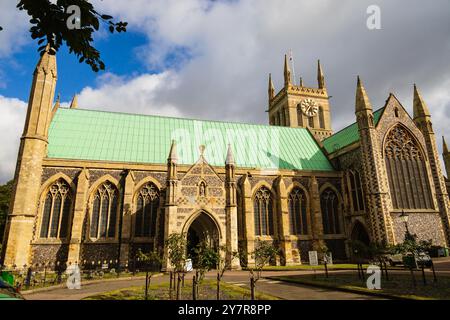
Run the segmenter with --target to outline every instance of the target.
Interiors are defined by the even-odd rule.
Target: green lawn
[[[262,269],[265,271],[290,271],[315,270],[325,270],[325,269],[324,265],[313,266],[307,265],[309,264],[305,264],[303,265],[279,266],[267,266]],[[328,265],[328,270],[356,270],[358,265],[354,264],[334,264],[332,265]],[[368,265],[363,265],[363,268],[367,268]]]
[[[433,276],[430,274],[426,274],[427,286],[422,283],[422,276],[420,271],[415,271],[416,284],[415,288],[410,273],[389,273],[389,281],[383,277],[381,280],[381,290],[368,290],[366,284],[366,280],[359,280],[356,272],[350,273],[331,273],[327,279],[324,274],[315,275],[282,276],[270,277],[274,279],[295,283],[325,287],[336,289],[349,290],[363,293],[380,294],[384,294],[399,298],[410,299],[433,299],[450,300],[450,276],[438,276],[436,284],[433,281]],[[367,279],[367,274],[364,278]]]
[[[325,265],[311,266],[307,264],[306,264],[304,265],[281,266],[267,266],[262,269],[265,271],[297,271],[318,270],[325,270]],[[357,270],[357,265],[355,264],[331,264],[333,265],[328,265],[328,270]],[[403,268],[399,267],[391,267],[390,265],[389,269],[396,270],[403,270]],[[369,264],[363,264],[363,269],[367,269],[368,265]]]
[[[44,273],[40,272],[34,276],[32,283],[28,288],[24,284],[21,288],[21,291],[33,290],[48,287],[59,285],[65,285],[67,278],[67,274],[63,273],[61,278],[61,282],[58,284],[55,279],[56,279],[56,273],[52,271],[53,272],[47,272],[44,283]],[[121,272],[120,274],[114,273],[106,272],[101,275],[88,276],[83,272],[81,280],[83,284],[84,281],[101,280],[112,280],[120,278],[135,277],[145,277],[146,272],[141,272],[133,274],[129,272]],[[15,275],[14,283],[24,283],[25,279],[25,275]]]
[[[145,286],[138,286],[104,293],[86,298],[83,300],[144,300],[144,296]],[[250,292],[248,289],[224,283],[221,283],[221,300],[250,300]],[[150,286],[148,300],[170,300],[169,283],[162,283],[160,284],[155,284]],[[199,287],[199,295],[198,300],[216,300],[216,282],[212,280],[204,280]],[[185,286],[182,290],[181,297],[182,300],[192,300],[192,287],[190,281],[186,281]],[[278,298],[256,292],[256,300],[277,300]],[[175,293],[173,293],[173,299],[175,299]]]

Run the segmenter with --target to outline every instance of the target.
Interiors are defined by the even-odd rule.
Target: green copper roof
[[[323,140],[324,147],[328,153],[332,153],[341,149],[356,142],[360,140],[359,130],[356,122],[337,132],[333,135]],[[374,120],[376,126],[384,110],[384,107],[374,112]]]
[[[50,126],[49,135],[48,157],[53,158],[160,164],[166,164],[172,139],[177,141],[178,164],[194,164],[199,158],[199,145],[205,145],[204,157],[212,166],[224,166],[228,145],[230,143],[237,167],[269,169],[288,169],[330,171],[334,169],[307,129],[280,127],[213,121],[206,121],[155,116],[107,112],[90,110],[60,108],[56,113]]]

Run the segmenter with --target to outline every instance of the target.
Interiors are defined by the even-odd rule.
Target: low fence
[[[10,283],[19,290],[25,290],[38,288],[65,283],[69,275],[66,271],[69,264],[65,261],[44,261],[46,262],[37,263],[30,265],[25,265],[19,268],[15,265],[10,268],[0,265],[0,271],[4,279],[8,277]],[[76,264],[80,268],[81,281],[86,280],[97,280],[106,279],[124,276],[132,276],[141,275],[146,272],[156,272],[162,269],[160,265],[149,264],[148,261],[136,256],[121,265],[118,260],[98,260],[82,261]]]

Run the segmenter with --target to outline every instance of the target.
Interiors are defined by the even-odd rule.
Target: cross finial
[[[200,151],[200,156],[204,157],[202,156],[204,156],[204,152],[206,148],[205,145],[200,145],[199,149]]]

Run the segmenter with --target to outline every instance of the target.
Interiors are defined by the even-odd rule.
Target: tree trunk
[[[193,275],[192,286],[192,296],[194,301],[197,300],[197,296],[196,283],[196,277],[197,276]]]
[[[389,281],[388,271],[388,267],[386,261],[384,261],[384,265],[386,277],[386,280]]]
[[[218,271],[217,276],[217,300],[220,300],[220,275]]]
[[[169,274],[170,281],[169,286],[169,295],[171,301],[173,299],[172,286],[172,271],[170,271]]]
[[[427,283],[424,269],[424,265],[423,262],[421,266],[422,274],[423,284],[426,285]]]
[[[250,279],[251,295],[251,300],[255,300],[255,283],[253,275]]]
[[[431,266],[433,274],[433,280],[436,284],[437,280],[436,274],[435,271],[434,264],[435,263],[431,262]]]
[[[412,278],[413,286],[416,287],[416,281],[413,269],[411,266],[410,271]]]
[[[147,300],[148,300],[148,294],[149,278],[149,274],[147,270],[146,274],[145,283],[145,294],[144,299]]]
[[[180,273],[177,273],[177,281],[176,300],[180,300],[181,292],[181,278]]]

